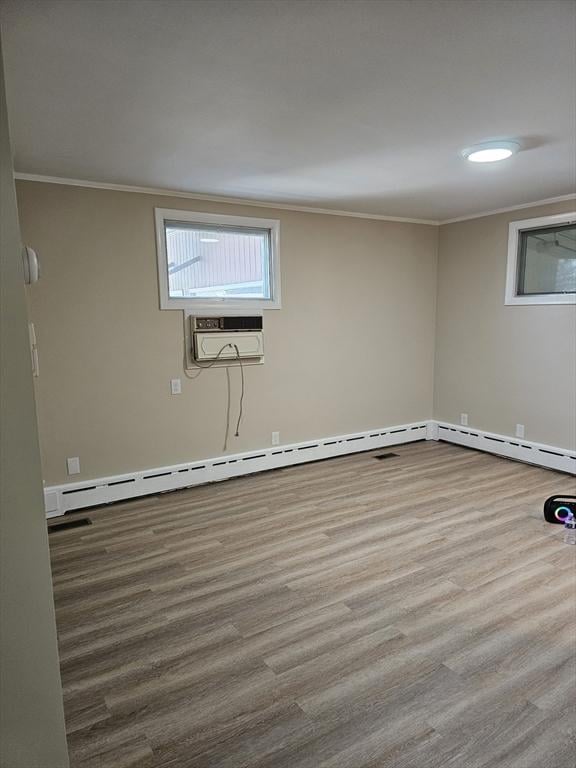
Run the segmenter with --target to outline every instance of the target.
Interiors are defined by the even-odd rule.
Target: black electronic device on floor
[[[548,498],[544,504],[544,516],[546,521],[550,523],[563,525],[572,513],[576,520],[576,496],[566,495],[556,495]]]

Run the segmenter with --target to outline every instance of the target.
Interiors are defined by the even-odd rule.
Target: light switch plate
[[[174,395],[181,394],[181,379],[176,378],[178,379],[172,379],[171,382],[171,394]]]

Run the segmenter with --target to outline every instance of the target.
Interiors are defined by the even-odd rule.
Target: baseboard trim
[[[520,461],[571,474],[576,474],[576,452],[552,446],[476,429],[439,421],[436,422],[439,440],[471,448]]]
[[[55,517],[63,515],[69,511],[200,485],[258,472],[421,440],[430,439],[430,422],[426,420],[407,424],[263,449],[159,468],[73,483],[47,487],[44,492],[46,517]]]

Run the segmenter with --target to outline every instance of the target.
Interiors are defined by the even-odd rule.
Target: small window
[[[563,304],[576,303],[576,212],[511,223],[509,231],[509,243],[506,294],[506,304]]]
[[[156,216],[160,303],[161,309],[182,309],[196,311],[231,309],[238,311],[280,307],[279,261],[278,248],[279,222],[275,220],[250,218],[172,210],[156,209]]]

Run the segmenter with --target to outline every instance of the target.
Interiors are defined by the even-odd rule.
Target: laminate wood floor
[[[422,443],[393,448],[398,457],[375,461],[378,451],[257,475],[89,511],[93,526],[52,533],[50,538],[68,737],[73,768],[575,768],[576,666],[575,548],[562,543],[562,529],[541,520],[542,501],[550,494],[576,491],[572,477],[440,443]]]

